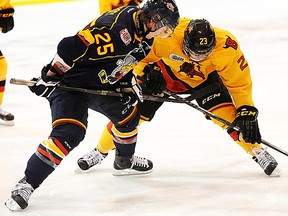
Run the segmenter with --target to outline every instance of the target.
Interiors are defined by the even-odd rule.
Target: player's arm
[[[42,79],[46,80],[46,78],[50,80],[51,78],[60,80],[63,74],[66,73],[77,64],[78,60],[79,62],[82,56],[83,57],[88,48],[88,46],[81,41],[77,36],[73,36],[71,37],[67,37],[61,40],[57,47],[57,53],[49,64],[45,66],[47,68],[44,70],[42,70]]]
[[[161,58],[156,51],[157,47],[158,46],[156,41],[157,39],[155,38],[150,51],[146,57],[139,62],[135,68],[134,67],[133,73],[140,77],[144,76],[144,68],[150,63],[158,62]]]
[[[233,65],[230,66],[230,74],[229,74],[231,77],[224,81],[224,82],[233,98],[234,102],[235,102],[236,108],[238,108],[243,105],[248,105],[252,106],[254,105],[252,97],[252,82],[250,74],[250,69],[244,55],[240,55],[242,56],[238,56],[233,62]]]
[[[253,106],[254,104],[252,98],[252,82],[250,74],[250,68],[246,59],[244,55],[241,50],[237,40],[231,35],[225,40],[223,47],[226,46],[225,51],[219,55],[215,56],[214,63],[217,67],[218,72],[221,77],[224,84],[228,89],[235,103],[236,108],[246,105]]]
[[[236,109],[236,114],[235,119],[233,123],[240,128],[241,133],[236,133],[238,134],[235,138],[239,140],[244,139],[245,142],[254,143],[261,143],[261,135],[260,133],[257,119],[258,115],[258,111],[253,102],[252,97],[252,81],[250,75],[250,69],[248,64],[236,40],[231,41],[232,36],[231,38],[226,39],[230,41],[227,43],[233,47],[228,47],[229,51],[227,51],[228,56],[225,58],[217,58],[222,59],[222,63],[223,70],[219,73],[225,85],[228,89],[235,103]],[[233,130],[229,128],[228,133],[234,132]],[[230,62],[227,61],[228,58]]]
[[[156,51],[156,47],[155,40],[154,42],[151,49],[149,53],[143,60],[139,62],[135,68],[134,67],[133,73],[136,74],[139,80],[138,81],[149,92],[154,95],[162,95],[163,90],[165,90],[166,86],[166,82],[160,68],[156,63],[162,59],[157,55]]]
[[[222,79],[224,83],[228,89],[234,101],[236,108],[236,113],[235,120],[232,122],[241,129],[241,133],[237,132],[235,139],[242,140],[242,139],[246,142],[252,143],[252,144],[261,142],[261,136],[259,128],[257,119],[258,115],[258,111],[253,102],[252,97],[252,83],[250,75],[250,70],[247,61],[241,51],[234,57],[236,58],[231,58],[231,65],[227,68],[231,72],[223,75]],[[228,132],[229,134],[233,134],[234,129],[229,129]]]

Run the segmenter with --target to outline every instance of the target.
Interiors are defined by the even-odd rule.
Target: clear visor
[[[160,15],[159,14],[155,14],[152,18],[151,16],[151,20],[155,23],[156,27],[156,29],[160,29],[160,28],[165,26],[170,23],[165,19],[162,19]]]
[[[160,18],[162,17],[158,14],[156,14],[150,19],[154,22],[156,29],[154,32],[158,31],[159,32],[158,30],[161,30],[162,34],[161,32],[161,35],[158,35],[162,38],[165,38],[170,36],[173,33],[174,29],[165,18]]]
[[[212,53],[214,49],[209,49],[211,50],[202,54],[197,53],[188,48],[185,48],[184,51],[187,56],[189,56],[190,59],[194,61],[198,61],[196,62],[204,60],[209,57]]]

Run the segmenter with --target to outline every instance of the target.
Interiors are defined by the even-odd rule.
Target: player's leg
[[[87,170],[96,165],[100,165],[101,163],[111,150],[115,149],[114,140],[113,142],[111,130],[113,123],[110,121],[104,129],[102,133],[99,141],[96,147],[92,150],[87,153],[80,158],[79,158],[77,162],[79,167],[83,170]],[[140,112],[140,118],[139,125],[146,121],[151,121],[153,118],[156,112],[160,107],[163,103],[164,102],[145,101],[144,102],[138,105]]]
[[[145,158],[139,157],[134,155],[138,132],[138,127],[140,119],[140,114],[138,105],[133,107],[131,104],[123,103],[122,98],[111,97],[110,100],[105,99],[105,101],[97,100],[96,104],[102,104],[101,109],[103,110],[97,110],[97,106],[91,108],[100,112],[107,116],[114,124],[108,126],[108,133],[105,134],[109,137],[111,136],[116,149],[116,154],[114,162],[114,175],[127,175],[140,174],[147,173],[152,171],[153,165],[151,161]],[[111,138],[101,138],[102,141],[110,141],[110,149],[112,149]],[[103,106],[103,103],[109,104],[109,106]]]
[[[251,155],[253,160],[257,162],[267,175],[275,176],[279,176],[281,171],[277,168],[278,164],[276,160],[274,158],[266,149],[262,147],[262,145],[258,143],[254,143],[254,144],[246,142],[243,140],[238,141],[238,132],[233,130],[229,132],[229,134],[235,142],[241,146],[245,151]],[[231,105],[227,105],[225,106],[221,106],[211,111],[214,114],[230,122],[233,122],[235,118],[236,110],[235,106]],[[214,120],[213,121],[224,129],[227,129],[227,127],[218,121]]]
[[[235,120],[236,112],[236,108],[234,105],[230,95],[227,89],[223,84],[216,73],[213,73],[209,78],[207,83],[215,82],[219,82],[222,87],[218,90],[208,95],[197,100],[198,104],[203,108],[222,118],[231,123]],[[245,151],[249,153],[252,157],[261,167],[267,175],[278,175],[280,170],[275,169],[278,164],[276,160],[262,147],[260,143],[256,143],[254,144],[243,141],[245,140],[238,141],[238,132],[232,130],[229,134],[237,144],[239,144]],[[220,122],[212,118],[210,119],[224,129],[227,129],[227,126]]]
[[[19,181],[11,192],[11,198],[4,204],[11,210],[25,209],[28,205],[28,200],[35,189],[39,187],[44,180],[58,167],[64,158],[66,156],[82,141],[85,135],[87,122],[88,110],[86,99],[79,94],[67,91],[63,93],[56,90],[50,97],[51,110],[53,123],[52,125],[53,129],[49,137],[41,142],[40,143],[35,153],[29,159],[26,166],[24,178]]]
[[[5,90],[6,79],[7,71],[7,62],[0,49],[0,122],[1,124],[10,126],[14,125],[14,116],[10,113],[6,111],[2,108],[3,99]]]
[[[115,154],[113,175],[123,175],[144,174],[152,172],[153,165],[152,161],[145,158],[136,156],[134,155],[138,134],[138,126],[140,118],[140,114],[137,105],[133,106],[135,100],[134,95],[130,95],[130,99],[124,102],[120,98],[112,97],[103,101],[96,101],[103,105],[102,106],[100,111],[108,117],[113,123],[111,130],[112,138],[116,149]]]

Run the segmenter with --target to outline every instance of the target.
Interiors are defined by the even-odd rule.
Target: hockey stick
[[[222,118],[202,108],[188,100],[185,100],[187,99],[181,97],[175,93],[165,90],[164,93],[176,99],[177,100],[187,104],[188,105],[208,116],[224,124],[230,128],[232,128],[237,131],[240,131],[240,128]],[[268,142],[263,139],[261,139],[261,143],[283,154],[287,156],[288,156],[288,152],[287,152],[272,144]]]
[[[71,87],[59,85],[55,87],[63,90],[73,91],[91,94],[101,95],[110,96],[123,97],[123,93],[113,91],[103,90],[97,90],[87,89],[75,87]],[[212,86],[207,86],[207,89],[200,90],[196,92],[189,95],[186,100],[188,101],[196,99],[203,96],[208,93],[220,87],[216,85],[210,85]],[[185,103],[176,99],[160,97],[149,95],[143,95],[144,100],[154,101],[159,102],[164,102],[181,103]],[[10,80],[11,85],[12,84],[30,86],[31,86],[35,85],[36,81],[27,80],[12,78]]]
[[[81,88],[75,87],[71,87],[59,85],[57,85],[56,88],[64,90],[80,92],[84,93],[100,95],[104,96],[108,96],[123,97],[123,93],[113,91],[105,90],[96,90]],[[182,103],[174,99],[157,97],[148,95],[143,95],[144,100],[156,101],[161,102],[167,102]],[[30,87],[35,85],[36,81],[26,80],[21,79],[11,78],[10,81],[11,84],[21,85],[30,86]]]

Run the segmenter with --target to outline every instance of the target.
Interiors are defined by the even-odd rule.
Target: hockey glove
[[[36,81],[35,85],[33,86],[29,86],[29,89],[38,96],[42,97],[46,97],[47,98],[53,93],[60,81],[55,82],[53,81],[46,82],[42,80],[42,78],[38,77],[40,78],[33,78],[32,81]]]
[[[253,144],[257,142],[257,143],[261,143],[261,135],[259,129],[257,118],[258,114],[258,110],[254,107],[252,106],[248,106],[244,105],[244,106],[239,107],[236,112],[236,117],[233,123],[240,128],[240,135],[238,132],[238,140],[242,139],[246,142],[252,143]]]
[[[153,95],[157,95],[163,93],[163,92],[166,88],[166,82],[160,68],[157,64],[152,64],[146,66],[143,71],[145,75],[144,76],[146,81],[145,82],[145,88]]]
[[[8,8],[6,9],[0,10],[0,27],[2,31],[2,33],[7,33],[7,32],[12,30],[14,26],[14,19],[13,17],[14,13],[14,9],[12,8]]]

